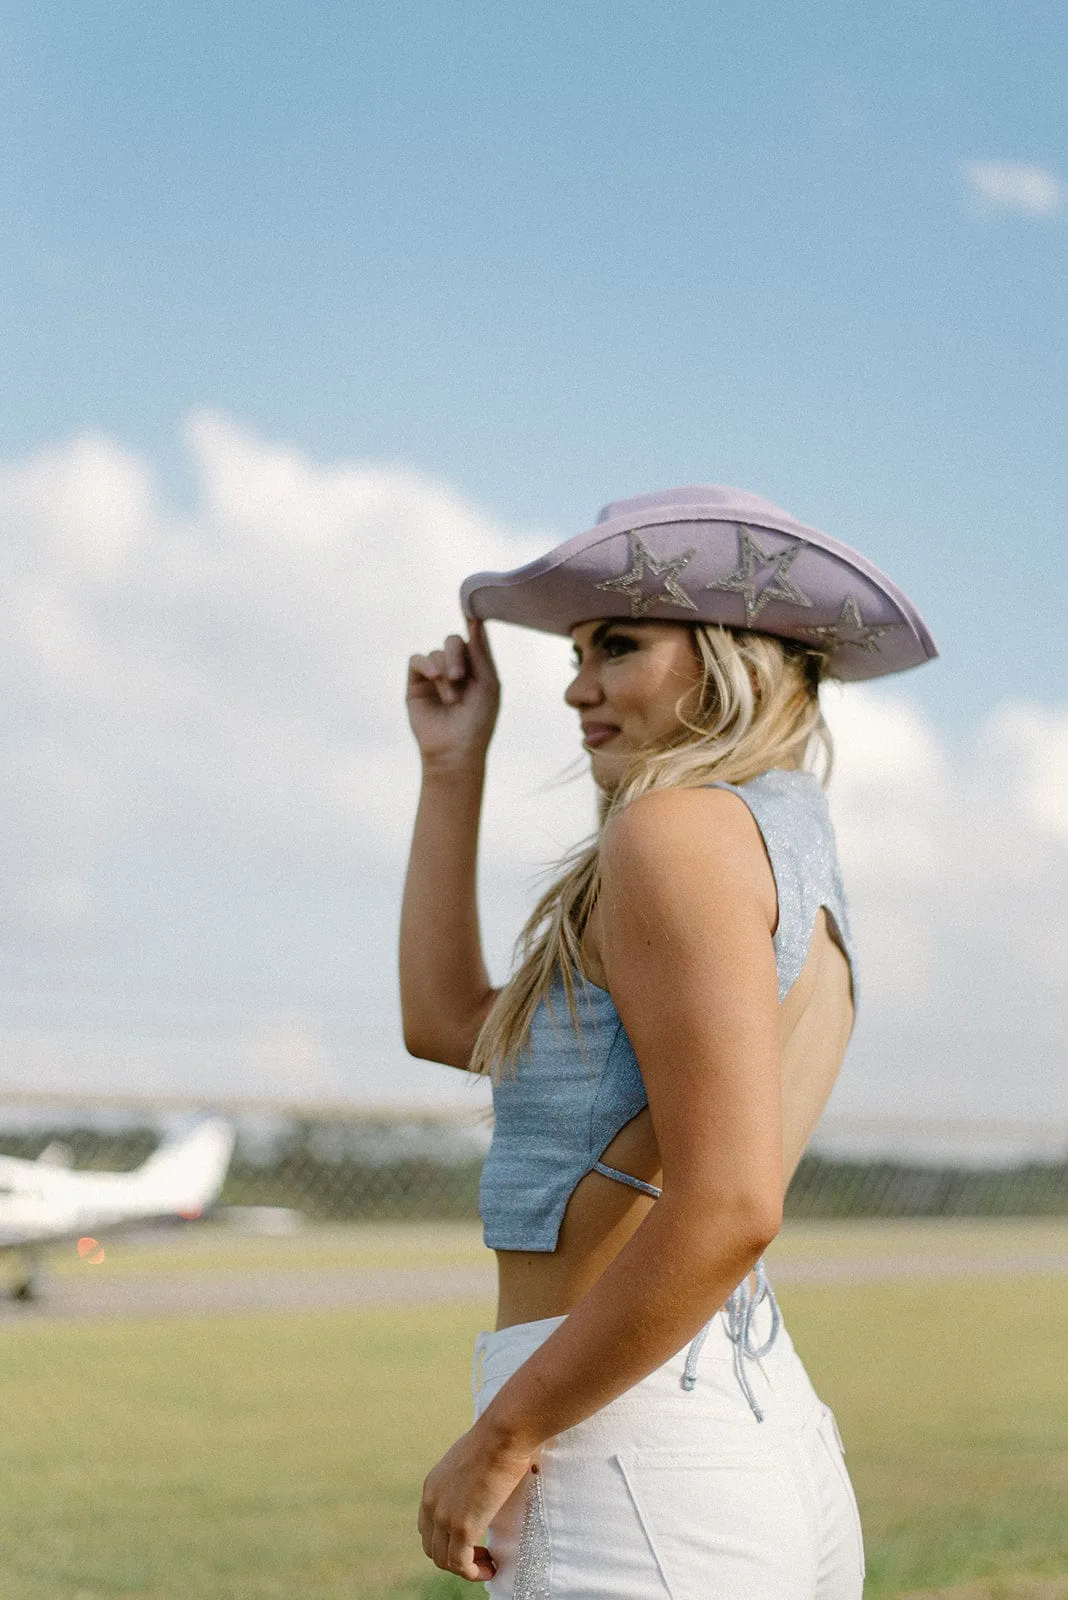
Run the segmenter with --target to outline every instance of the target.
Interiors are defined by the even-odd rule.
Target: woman
[[[495,1130],[480,1193],[486,1240],[499,1253],[498,1331],[480,1337],[475,1361],[476,1422],[427,1477],[419,1519],[425,1551],[438,1566],[516,1600],[850,1600],[862,1592],[860,1526],[832,1415],[819,1402],[783,1327],[759,1258],[780,1227],[784,1192],[833,1086],[853,1023],[854,959],[826,804],[812,768],[831,753],[817,695],[821,677],[867,678],[933,658],[936,649],[910,602],[863,558],[743,491],[698,486],[607,506],[597,526],[515,573],[475,575],[462,588],[470,635],[409,663],[409,713],[425,769],[401,924],[401,983],[406,1045],[414,1054],[494,1077]],[[578,712],[603,815],[598,838],[570,860],[527,924],[514,978],[495,992],[482,962],[475,892],[476,847],[485,760],[499,693],[482,621],[489,617],[572,635],[576,672],[564,698]]]

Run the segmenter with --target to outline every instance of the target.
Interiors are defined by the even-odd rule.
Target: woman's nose
[[[579,668],[564,694],[565,703],[571,708],[576,709],[598,704],[603,697],[596,673],[593,669],[585,666]]]

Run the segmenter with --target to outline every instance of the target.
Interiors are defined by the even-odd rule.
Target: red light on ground
[[[77,1243],[77,1251],[79,1256],[90,1264],[102,1264],[105,1259],[105,1252],[96,1239],[87,1236],[79,1239]]]

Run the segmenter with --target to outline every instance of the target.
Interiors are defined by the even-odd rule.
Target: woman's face
[[[593,780],[608,793],[619,783],[635,752],[661,742],[681,725],[676,708],[685,693],[699,689],[704,675],[689,626],[678,622],[608,620],[583,623],[573,629],[576,675],[565,693],[565,701],[580,714],[584,747],[590,752]]]

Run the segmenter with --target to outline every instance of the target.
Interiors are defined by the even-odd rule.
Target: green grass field
[[[420,1554],[413,1526],[419,1482],[427,1467],[468,1422],[469,1343],[491,1314],[487,1305],[97,1322],[33,1322],[0,1328],[6,1422],[0,1440],[0,1534],[4,1600],[368,1600],[457,1600],[483,1591],[434,1574]],[[780,1294],[794,1338],[820,1391],[838,1414],[867,1529],[870,1600],[932,1592],[953,1600],[1066,1600],[1068,1590],[1068,1277],[793,1288]],[[369,1265],[442,1259],[436,1250],[478,1251],[470,1232],[418,1229],[320,1237],[301,1267],[355,1249]],[[778,1249],[920,1253],[915,1224],[866,1232],[797,1233]],[[965,1226],[972,1246],[1039,1248],[1028,1224]],[[201,1270],[232,1270],[233,1243],[212,1240]],[[254,1241],[273,1267],[297,1241]],[[140,1270],[114,1245],[107,1270]],[[1064,1235],[1043,1224],[1039,1237],[1063,1247]],[[146,1248],[140,1269],[163,1269]],[[920,1226],[921,1243],[940,1236]]]
[[[128,1279],[288,1269],[470,1266],[493,1260],[482,1244],[478,1222],[379,1222],[362,1224],[314,1224],[285,1237],[246,1235],[215,1224],[106,1240],[106,1262],[102,1268],[90,1268],[71,1247],[50,1253],[47,1271],[67,1279],[91,1273]],[[1032,1255],[1068,1249],[1068,1220],[1045,1216],[1033,1219],[946,1219],[826,1221],[788,1221],[767,1255],[771,1265],[902,1256],[913,1258]]]
[[[193,1273],[211,1274],[286,1269],[468,1266],[493,1260],[483,1246],[478,1222],[384,1222],[361,1224],[310,1224],[289,1235],[277,1236],[242,1233],[214,1223],[105,1239],[106,1263],[94,1276],[109,1275],[125,1278],[168,1277]],[[49,1256],[48,1271],[66,1278],[83,1276],[88,1269],[73,1247],[55,1251]]]

